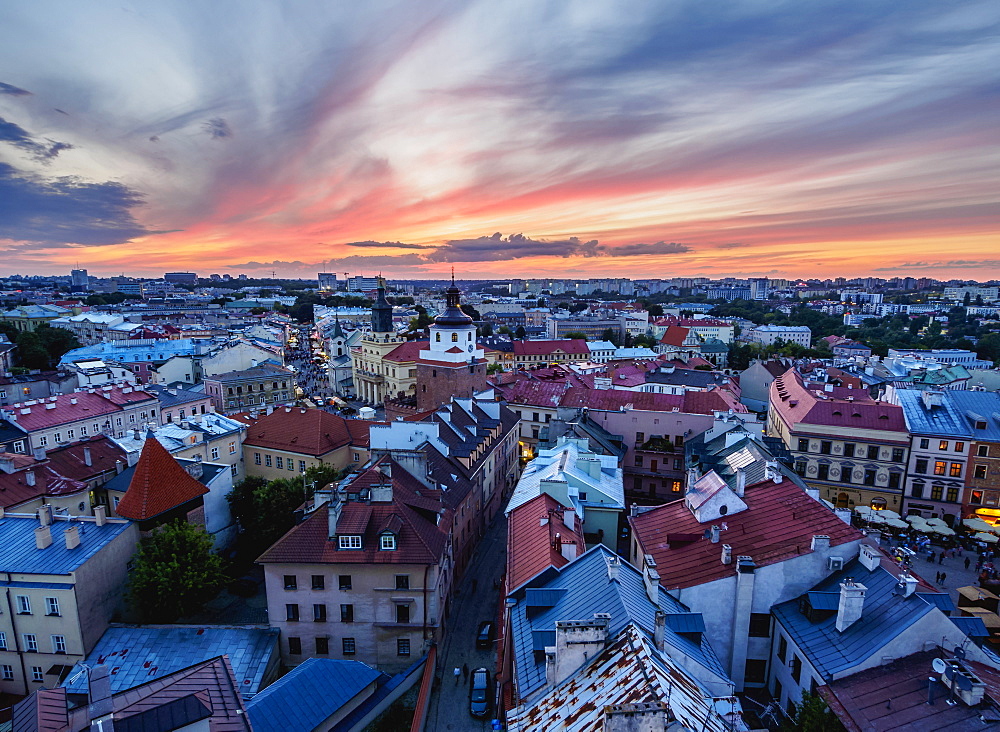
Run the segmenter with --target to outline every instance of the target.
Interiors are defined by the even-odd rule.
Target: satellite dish
[[[954,650],[954,654],[956,658],[960,660],[965,659],[966,653],[963,647],[957,646]]]
[[[945,675],[948,680],[953,680],[956,675],[956,671],[955,667],[949,665],[945,671]]]
[[[973,685],[971,679],[964,675],[957,675],[955,681],[960,690],[966,691],[970,691]]]
[[[940,674],[945,672],[947,668],[946,664],[943,660],[939,658],[935,658],[932,662],[932,667],[933,671]]]

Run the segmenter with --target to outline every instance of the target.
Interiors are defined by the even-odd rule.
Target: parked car
[[[489,699],[491,690],[490,673],[486,668],[478,668],[472,672],[470,680],[470,712],[473,717],[480,718],[486,717],[489,707]]]
[[[493,622],[489,621],[483,621],[479,626],[476,641],[476,649],[490,650],[495,637],[495,626]]]

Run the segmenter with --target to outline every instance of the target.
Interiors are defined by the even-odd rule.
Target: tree
[[[516,329],[514,334],[515,338],[522,340],[526,337],[526,331],[524,326],[519,325]]]
[[[820,696],[804,693],[800,702],[794,705],[794,711],[791,716],[783,721],[780,732],[845,732],[845,728]]]
[[[460,307],[465,314],[470,316],[473,320],[478,321],[483,320],[478,310],[476,310],[473,306],[466,304],[462,304]]]
[[[497,333],[501,335],[511,335],[511,329],[505,325],[501,325],[498,330]]]
[[[572,339],[582,340],[587,341],[587,336],[585,333],[577,331],[572,331],[565,334],[565,338]]]
[[[484,337],[488,337],[493,335],[493,328],[491,323],[484,323],[479,330],[479,335]]]
[[[581,312],[585,310],[589,307],[587,303],[583,302],[574,302],[569,305],[568,309],[570,313],[577,313]]]
[[[129,580],[129,601],[146,622],[171,622],[180,617],[193,614],[206,602],[215,596],[225,581],[221,557],[212,552],[213,539],[202,528],[182,520],[160,526],[151,536],[142,539],[134,558]]]
[[[646,309],[650,317],[662,317],[664,313],[663,306],[659,304],[651,304],[647,305]]]
[[[608,328],[601,333],[601,340],[610,342],[617,346],[620,346],[620,340],[619,333],[616,329]]]
[[[977,354],[984,360],[990,360],[996,363],[1000,360],[1000,333],[989,333],[981,338],[975,346]]]
[[[970,291],[966,291],[963,298],[963,305],[967,307],[971,304],[972,300]]]
[[[487,374],[490,375],[500,372],[504,371],[502,364],[498,362],[487,365]]]

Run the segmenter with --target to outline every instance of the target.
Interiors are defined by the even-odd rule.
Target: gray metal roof
[[[38,519],[8,515],[0,519],[0,545],[4,548],[0,560],[0,572],[31,574],[69,575],[130,527],[130,522],[110,522],[100,526],[87,522],[57,520],[50,524],[52,544],[44,549],[37,549],[34,530],[40,526]],[[64,531],[72,525],[80,526],[80,545],[72,550],[66,548]]]
[[[904,417],[909,431],[914,434],[925,435],[946,435],[953,438],[963,437],[972,438],[971,428],[960,410],[956,407],[949,394],[945,394],[941,405],[928,408],[924,404],[922,391],[910,389],[898,389],[896,393],[900,405],[903,409]]]
[[[985,441],[1000,441],[1000,393],[990,392],[955,390],[950,390],[946,393],[946,397],[956,409],[962,413],[973,433],[973,439]],[[980,416],[985,424],[985,428],[976,428],[975,423],[979,419],[973,419],[972,415]]]

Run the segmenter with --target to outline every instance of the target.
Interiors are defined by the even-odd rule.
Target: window
[[[867,459],[872,460],[879,460],[879,447],[874,445],[867,446]]]
[[[68,429],[67,432],[67,440],[71,440],[75,439],[75,430],[73,429]]]
[[[52,635],[51,638],[52,648],[52,652],[58,654],[65,654],[67,651],[65,637],[62,635]]]
[[[977,445],[977,457],[988,457],[988,445]],[[15,449],[17,444],[15,443]]]
[[[954,451],[957,452],[963,452],[964,450],[964,442],[955,442],[954,445]]]
[[[272,465],[272,456],[270,455],[265,455],[265,466],[267,467],[271,467]]]
[[[353,604],[341,604],[340,606],[341,622],[346,623],[350,623],[354,622],[354,608]]]
[[[284,589],[289,590],[293,590],[297,589],[297,575],[283,575],[283,583]]]
[[[290,458],[286,458],[287,470],[289,471],[294,471],[294,460]]]
[[[891,489],[898,489],[900,486],[900,481],[901,477],[900,473],[889,473],[887,487]]]
[[[845,443],[844,448],[844,457],[854,457],[855,453],[855,443]]]
[[[829,474],[829,465],[825,464],[820,464],[818,467],[817,479],[822,480],[828,480]]]
[[[970,504],[978,505],[982,505],[983,499],[983,491],[975,490],[971,494],[970,500]]]
[[[941,451],[947,451],[949,448],[949,441],[947,440],[942,440],[940,441],[939,442],[939,448],[937,448]]]
[[[396,549],[396,536],[391,533],[383,533],[380,538],[380,549],[390,551]]]
[[[928,472],[928,459],[918,459],[915,464],[915,472],[924,474]]]
[[[787,652],[787,642],[784,636],[780,636],[779,641],[777,656],[779,661],[784,663],[786,658]]]
[[[797,449],[801,452],[809,452],[809,440],[800,438],[798,441],[798,445]]]
[[[302,651],[301,640],[299,637],[288,637],[288,644],[289,654],[294,655],[301,655]]]
[[[34,682],[44,682],[43,672],[43,668],[40,666],[31,666],[32,680]]]
[[[338,545],[340,550],[349,549],[362,549],[361,535],[350,535],[348,536],[342,536],[338,537]]]
[[[232,454],[236,454],[237,449],[236,445],[238,444],[234,441],[230,441],[228,445],[229,454],[232,455]]]
[[[867,486],[874,486],[876,481],[876,470],[872,469],[866,469],[864,475],[863,483]]]
[[[829,441],[821,441],[820,446],[820,454],[830,454],[832,447],[832,443]]]
[[[801,671],[802,663],[798,656],[793,655],[791,663],[791,675],[794,680],[798,683],[800,679],[801,675]]]
[[[781,682],[775,677],[774,688],[774,698],[780,702],[781,697],[783,688]]]
[[[83,425],[85,426],[81,426],[80,430],[82,436],[87,436],[88,434],[88,430],[87,426]]]
[[[46,615],[51,616],[60,616],[61,614],[58,598],[54,597],[45,597],[46,609]]]
[[[18,614],[31,614],[30,599],[26,596],[19,595],[16,597],[17,605],[17,610]]]
[[[35,634],[24,634],[23,637],[25,650],[28,652],[37,652],[38,650],[37,638]]]
[[[946,501],[956,503],[958,500],[959,491],[957,487],[948,487],[946,494]]]
[[[397,656],[409,656],[411,651],[410,650],[410,638],[397,638]]]
[[[344,656],[354,655],[356,652],[356,644],[354,638],[344,637],[346,638],[342,638],[342,652]]]
[[[323,575],[311,575],[311,589],[316,590],[321,590],[325,589],[325,579]]]
[[[0,671],[2,671],[2,676],[3,680],[14,680],[14,670],[12,665],[5,664],[0,667]]]
[[[768,637],[770,632],[770,613],[751,613],[749,625],[749,637]]]
[[[327,619],[326,604],[314,604],[313,607],[314,622],[325,622]]]
[[[642,468],[643,464],[644,456],[642,455],[636,455],[635,458],[635,465]]]
[[[947,467],[947,463],[944,461],[935,461],[934,466],[934,475],[938,475],[941,476],[945,475]]]
[[[277,456],[276,459],[276,468],[280,470],[284,469],[283,459],[281,456]]]
[[[329,655],[329,639],[326,637],[317,637],[315,640],[315,649],[316,655]]]
[[[949,477],[961,477],[962,469],[961,463],[956,463],[952,462],[954,463],[950,463],[949,470]]]
[[[352,575],[338,575],[338,582],[339,590],[344,591],[348,591],[352,589]]]
[[[807,464],[805,460],[800,460],[795,462],[795,471],[799,476],[805,475]]]
[[[977,479],[985,479],[987,476],[987,466],[984,464],[978,464],[974,466],[974,477]]]
[[[212,447],[210,451],[210,453],[211,459],[215,460],[219,458],[220,453],[219,452],[219,448],[217,447]]]
[[[892,448],[892,461],[898,463],[904,461],[904,450],[901,448]]]
[[[925,449],[923,450],[929,449],[929,439],[923,438],[925,439],[921,439],[919,445],[920,449]]]
[[[237,477],[239,471],[238,464],[235,463],[230,466],[231,473],[233,477]]]
[[[303,460],[299,460],[299,472],[306,472],[306,462]],[[358,455],[356,452],[354,455],[354,461],[358,463]]]
[[[6,632],[0,631],[0,650],[7,650]]]
[[[410,588],[409,579],[409,575],[395,575],[395,590],[407,590]]]
[[[943,493],[943,486],[932,485],[930,498],[933,500],[941,500]]]
[[[395,605],[396,611],[396,623],[407,624],[410,622],[410,609],[409,604],[399,603]]]
[[[16,453],[23,453],[25,448],[24,447],[24,441],[16,441],[13,445],[13,451]]]
[[[673,492],[680,492],[682,488],[682,483],[678,480],[674,480],[672,483],[671,488]]]
[[[915,498],[922,498],[924,493],[925,485],[923,482],[915,482],[912,486],[911,495]]]
[[[299,621],[299,605],[294,603],[286,604],[286,621]]]
[[[47,446],[48,442],[48,440],[47,436],[42,436],[40,437],[39,438],[39,446]]]

